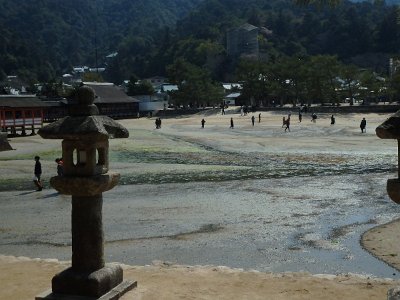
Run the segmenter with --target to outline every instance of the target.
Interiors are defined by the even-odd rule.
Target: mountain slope
[[[171,0],[167,1],[159,0],[99,0],[95,1],[87,0],[70,0],[66,1],[52,0],[21,0],[17,1],[7,0],[0,0],[0,75],[18,73],[23,76],[34,77],[39,80],[46,80],[61,72],[68,71],[72,65],[87,64],[94,64],[96,43],[100,58],[117,49],[117,45],[127,36],[132,35],[139,37],[149,37],[165,26],[173,27],[178,19],[185,15],[202,0]],[[30,71],[36,69],[35,74]]]
[[[312,6],[303,7],[295,6],[291,0],[139,0],[36,0],[0,0],[0,76],[15,74],[35,80],[46,80],[70,71],[73,65],[83,65],[95,66],[96,48],[99,67],[107,63],[106,80],[118,83],[134,74],[140,77],[155,75],[165,75],[166,66],[181,58],[195,65],[207,68],[215,80],[227,79],[226,74],[234,74],[235,61],[228,57],[225,48],[227,30],[247,22],[262,29],[259,35],[260,52],[262,59],[272,59],[284,55],[304,56],[325,54],[336,55],[345,63],[355,63],[364,68],[373,68],[377,71],[387,70],[388,58],[399,53],[400,37],[397,7],[386,5],[381,1],[365,1],[357,3],[346,1],[334,8],[326,7],[318,9]],[[106,55],[117,51],[119,55],[109,62],[104,60]]]

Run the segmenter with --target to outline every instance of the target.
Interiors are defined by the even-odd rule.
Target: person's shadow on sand
[[[19,196],[22,196],[27,195],[32,193],[36,193],[36,191],[30,191],[28,192],[24,192],[19,194]]]
[[[61,194],[57,192],[54,192],[54,193],[43,195],[42,197],[38,197],[44,199],[50,198],[57,197]],[[21,196],[28,195],[33,193],[37,193],[37,191],[30,191],[28,192],[24,192],[19,194],[19,196]]]
[[[42,197],[43,199],[57,197],[61,194],[57,192],[55,192],[50,194],[45,195]]]

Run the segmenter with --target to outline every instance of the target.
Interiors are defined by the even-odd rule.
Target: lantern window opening
[[[72,162],[73,166],[77,166],[78,162],[78,150],[76,149],[74,149],[72,153],[72,159],[73,157]]]
[[[101,165],[102,166],[106,164],[106,149],[104,148],[98,148],[96,152],[96,159],[97,165]]]

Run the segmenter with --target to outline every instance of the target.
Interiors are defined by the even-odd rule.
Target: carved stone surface
[[[376,133],[379,138],[386,139],[400,139],[400,111],[398,111],[384,122],[376,128]]]
[[[90,197],[80,197],[73,195],[72,200],[72,269],[77,272],[92,272],[100,269],[104,267],[104,236],[102,220],[102,194],[98,194]]]

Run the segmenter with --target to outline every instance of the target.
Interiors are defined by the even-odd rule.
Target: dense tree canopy
[[[332,0],[173,0],[169,1],[153,0],[99,0],[95,1],[83,0],[60,1],[48,0],[37,1],[25,0],[16,1],[0,0],[0,78],[6,75],[18,75],[32,81],[45,81],[71,71],[71,66],[82,65],[95,66],[97,53],[97,64],[108,68],[103,80],[120,83],[134,73],[141,77],[166,74],[166,67],[182,57],[189,63],[207,70],[213,80],[231,80],[238,61],[226,56],[226,38],[227,30],[247,22],[260,28],[259,41],[261,62],[272,61],[284,56],[309,56],[326,55],[337,56],[339,61],[380,72],[387,72],[389,57],[398,55],[400,42],[397,7],[387,5],[382,1],[371,1],[356,3]],[[109,53],[118,52],[114,58],[105,58]]]
[[[178,90],[171,93],[171,100],[176,106],[187,105],[199,107],[212,106],[216,106],[222,103],[223,97],[223,90],[220,84],[212,82],[209,74],[207,70],[192,64],[183,59],[177,59],[174,63],[168,66],[167,70],[170,80],[178,86]]]

